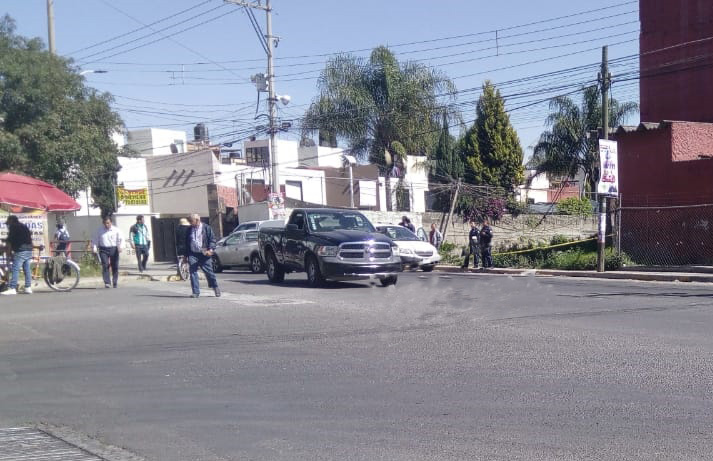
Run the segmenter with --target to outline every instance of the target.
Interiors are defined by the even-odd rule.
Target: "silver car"
[[[217,242],[216,249],[213,256],[214,270],[217,272],[221,272],[225,269],[236,267],[247,267],[254,273],[260,273],[264,271],[264,266],[259,254],[258,247],[258,231],[255,230],[235,232]]]

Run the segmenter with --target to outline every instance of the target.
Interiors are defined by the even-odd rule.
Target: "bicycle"
[[[44,245],[33,246],[33,254],[31,262],[31,278],[35,282],[41,278],[51,290],[62,292],[67,292],[72,290],[78,285],[80,278],[80,268],[78,264],[70,259],[64,259],[61,266],[55,272],[53,263],[49,263],[47,257],[43,257],[42,253],[45,249]],[[0,263],[0,291],[4,291],[8,286],[10,282],[11,272],[11,261],[7,253],[7,249],[3,248],[3,263]]]

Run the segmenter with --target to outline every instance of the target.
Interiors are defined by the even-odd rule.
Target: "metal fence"
[[[658,266],[713,265],[713,204],[698,204],[696,205],[662,206],[623,206],[618,210],[620,218],[620,241],[621,249],[632,261],[634,265]]]

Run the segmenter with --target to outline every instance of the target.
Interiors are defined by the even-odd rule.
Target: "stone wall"
[[[493,244],[495,248],[531,240],[537,242],[549,242],[554,235],[563,235],[573,239],[580,238],[588,238],[597,233],[597,218],[593,216],[584,218],[575,216],[555,215],[549,215],[544,218],[542,214],[522,214],[516,217],[505,215],[500,221],[490,224],[493,231]],[[470,227],[461,217],[455,215],[448,227],[445,240],[460,246],[467,244],[467,237]],[[424,229],[429,229],[431,223],[435,222],[437,227],[440,227],[443,213],[424,213],[421,220]]]

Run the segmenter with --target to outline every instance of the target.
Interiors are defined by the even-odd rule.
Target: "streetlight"
[[[91,73],[108,73],[108,71],[106,70],[84,70],[78,73],[81,76]]]

